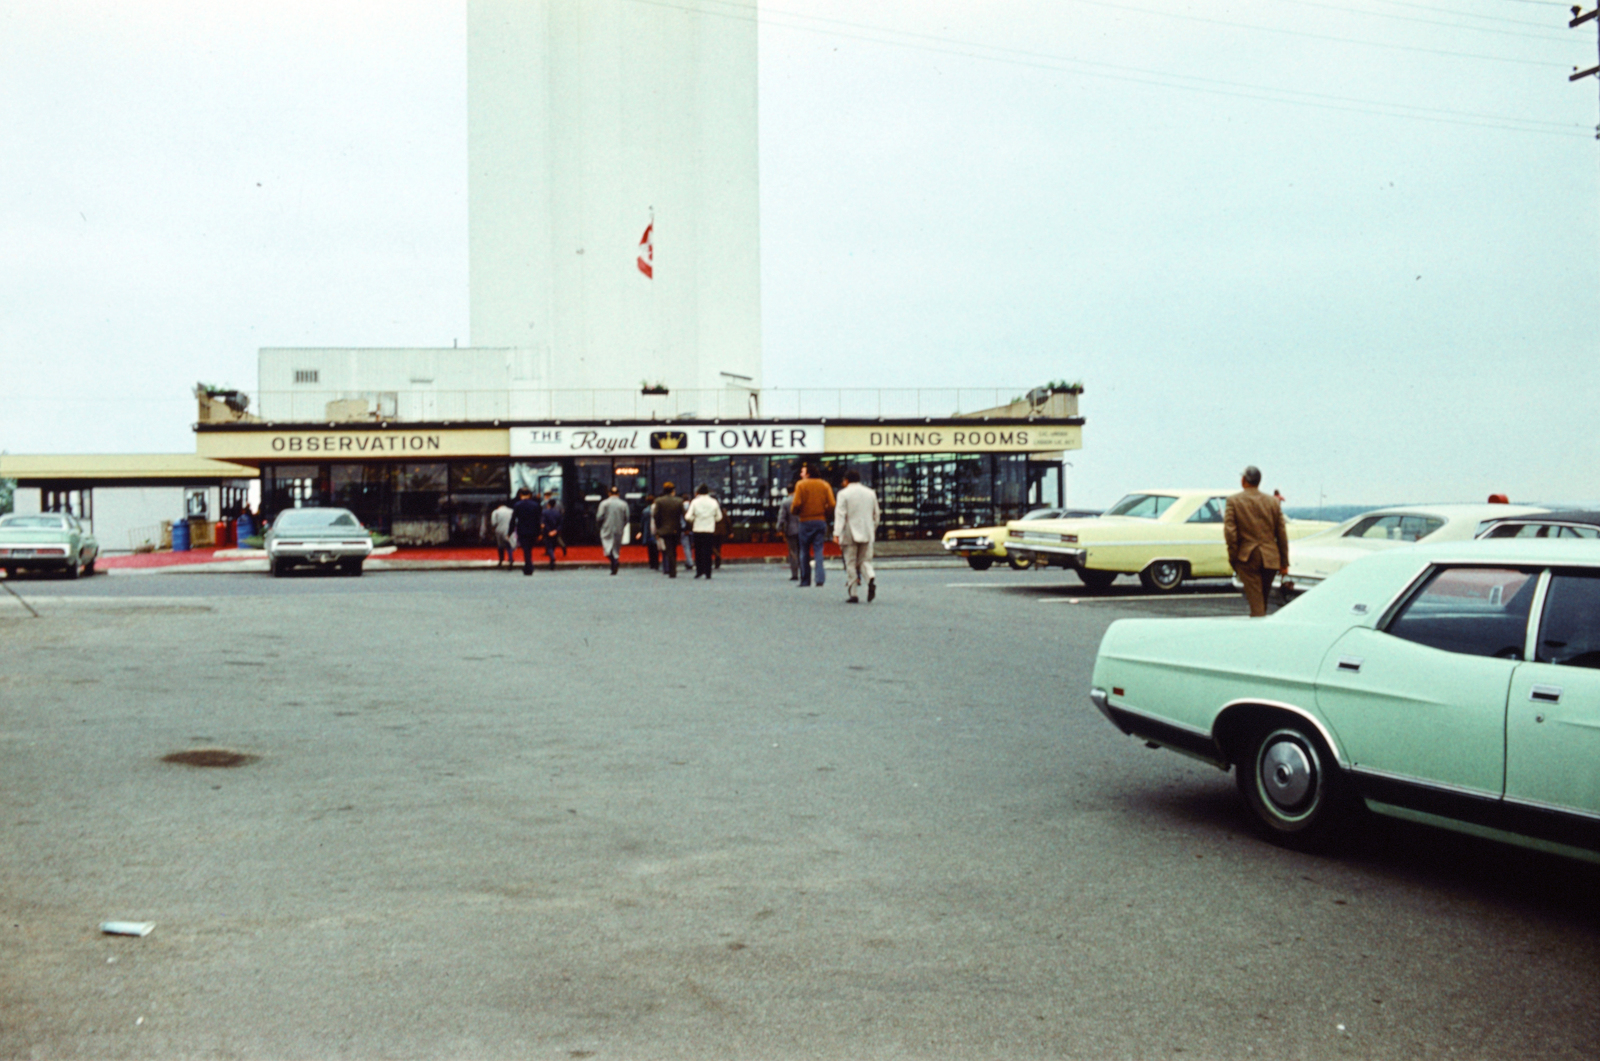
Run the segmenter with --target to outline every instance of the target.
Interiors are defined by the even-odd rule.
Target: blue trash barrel
[[[254,527],[252,519],[249,513],[241,513],[237,520],[236,539],[238,547],[243,548],[245,540],[254,535]]]
[[[190,528],[187,520],[175,520],[172,525],[172,552],[182,552],[190,550]]]

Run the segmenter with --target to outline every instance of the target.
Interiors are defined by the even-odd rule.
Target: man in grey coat
[[[799,544],[800,522],[793,512],[794,486],[791,485],[790,491],[781,504],[777,516],[777,525],[783,536],[787,546],[787,557],[792,581],[798,581],[800,577],[801,558]]]
[[[616,576],[620,562],[620,546],[630,518],[629,506],[620,498],[617,487],[609,488],[609,496],[599,504],[596,514],[597,526],[604,554],[610,560],[610,573]]]

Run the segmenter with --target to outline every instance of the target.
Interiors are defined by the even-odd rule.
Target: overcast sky
[[[1600,288],[1595,79],[1568,84],[1570,70],[1596,63],[1596,24],[1566,29],[1567,5],[1547,0],[1398,0],[845,2],[777,0],[760,8],[764,372],[768,387],[1030,386],[1054,378],[1083,380],[1084,450],[1070,455],[1072,504],[1108,503],[1131,487],[1228,484],[1251,461],[1295,504],[1426,500],[1600,500],[1595,294]],[[464,2],[89,2],[0,0],[0,449],[12,452],[191,452],[196,379],[253,389],[259,346],[426,346],[468,342]],[[718,0],[631,0],[719,13]]]

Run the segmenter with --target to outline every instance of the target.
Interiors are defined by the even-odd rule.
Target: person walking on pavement
[[[1260,491],[1261,471],[1253,465],[1245,468],[1241,477],[1242,491],[1227,498],[1224,517],[1224,535],[1230,562],[1243,584],[1243,592],[1253,618],[1266,615],[1266,604],[1275,576],[1289,573],[1289,548],[1286,525],[1281,507],[1275,498]]]
[[[565,542],[562,525],[558,522],[552,537],[554,541],[547,543],[547,548],[552,550],[559,546],[563,559],[567,558],[568,548]],[[546,507],[556,507],[558,515],[560,511],[555,491],[546,489],[543,496]]]
[[[824,551],[828,536],[828,521],[836,504],[832,488],[826,481],[816,477],[809,462],[801,465],[801,481],[797,484],[791,509],[800,523],[800,588],[807,588],[812,585],[813,567],[816,587],[823,587],[825,580]]]
[[[685,515],[692,533],[695,568],[695,578],[711,579],[713,571],[713,551],[716,535],[716,525],[723,517],[722,508],[710,494],[708,485],[701,483],[692,502],[688,505]]]
[[[873,545],[877,528],[881,520],[881,512],[875,492],[860,482],[860,473],[852,468],[845,475],[845,485],[837,495],[834,537],[841,547],[846,575],[847,603],[859,603],[857,591],[863,581],[867,587],[867,599],[869,603],[876,598],[875,572],[872,562]]]
[[[562,514],[553,495],[547,493],[545,507],[541,515],[541,533],[550,569],[554,570],[556,565],[555,552],[558,547],[563,547],[560,535],[562,520]]]
[[[667,577],[676,579],[677,556],[684,525],[685,506],[682,499],[675,494],[675,484],[668,482],[663,485],[663,494],[657,498],[654,507],[654,532],[661,550],[663,571]]]
[[[647,552],[647,560],[649,568],[654,571],[660,569],[660,561],[659,548],[654,529],[654,504],[656,500],[655,495],[646,495],[643,500],[643,508],[640,522],[641,536]]]
[[[497,552],[497,569],[503,564],[509,569],[514,568],[515,564],[514,548],[511,541],[513,510],[509,502],[503,500],[490,514],[491,527],[495,540]]]
[[[609,559],[611,576],[617,575],[620,563],[620,547],[625,529],[628,525],[630,515],[628,505],[620,496],[617,488],[612,485],[606,498],[599,505],[596,514],[597,526],[604,554]]]
[[[527,576],[531,576],[533,572],[533,551],[540,538],[542,522],[540,506],[529,488],[523,487],[518,492],[518,499],[512,510],[515,534],[524,559],[523,573]]]
[[[799,520],[793,512],[794,484],[780,506],[777,519],[777,525],[785,540],[791,581],[798,581],[800,576]]]

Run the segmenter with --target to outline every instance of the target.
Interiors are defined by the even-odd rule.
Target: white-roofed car
[[[1482,526],[1477,538],[1537,538],[1600,539],[1600,512],[1583,510],[1554,511],[1496,519]]]
[[[1087,587],[1098,590],[1109,587],[1119,574],[1136,574],[1147,591],[1162,593],[1174,591],[1188,578],[1227,578],[1232,571],[1224,538],[1224,523],[1227,498],[1239,488],[1225,489],[1153,489],[1128,494],[1097,518],[1010,521],[1005,542],[1008,553],[1033,558],[1033,562],[1072,568]],[[1324,521],[1286,520],[1291,542],[1329,527]]]
[[[1316,586],[1349,563],[1375,553],[1424,541],[1432,544],[1455,541],[1467,541],[1477,537],[1490,521],[1498,521],[1520,516],[1543,514],[1546,510],[1538,507],[1483,503],[1477,504],[1404,505],[1377,509],[1355,517],[1290,547],[1289,573],[1282,580],[1283,593],[1290,598]]]
[[[52,571],[74,580],[81,574],[93,574],[100,548],[95,537],[76,517],[66,513],[39,513],[35,514],[11,514],[0,518],[0,567],[9,579],[24,570]]]
[[[314,507],[283,510],[273,521],[264,539],[272,576],[281,576],[297,565],[332,568],[357,577],[361,574],[363,562],[373,548],[370,534],[351,511],[341,508]]]

